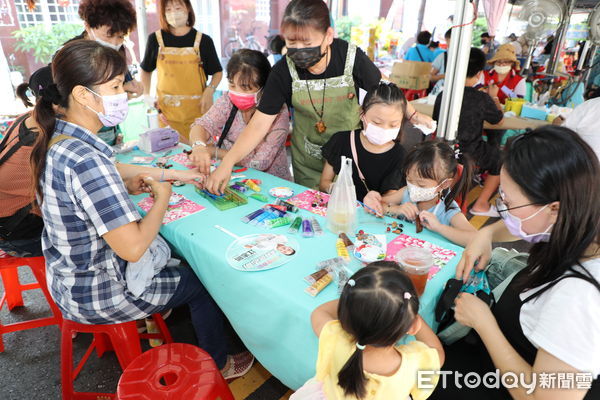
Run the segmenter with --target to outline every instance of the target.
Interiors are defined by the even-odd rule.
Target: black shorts
[[[499,175],[501,166],[501,152],[499,148],[485,141],[481,140],[480,142],[466,146],[460,146],[463,153],[469,156],[475,165],[476,170],[480,172],[486,172],[491,175]]]

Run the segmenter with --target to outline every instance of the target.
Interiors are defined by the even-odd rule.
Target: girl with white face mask
[[[438,233],[454,243],[464,246],[469,242],[476,232],[475,228],[467,220],[455,200],[459,196],[465,198],[472,175],[470,163],[446,143],[435,141],[429,141],[418,144],[408,155],[404,167],[406,174],[406,186],[395,193],[384,197],[379,207],[388,215],[405,218],[410,221],[419,220],[423,227]],[[456,179],[462,166],[462,172],[460,178]],[[459,159],[463,165],[459,167]]]
[[[358,130],[337,132],[323,147],[322,152],[325,163],[320,180],[319,189],[328,192],[335,176],[340,172],[341,156],[353,159],[353,178],[357,199],[361,201],[374,198],[377,204],[382,194],[400,189],[404,183],[402,172],[402,164],[405,157],[405,152],[399,141],[403,124],[405,118],[407,102],[402,92],[395,84],[380,82],[378,86],[369,92],[363,102],[361,115],[362,129]]]

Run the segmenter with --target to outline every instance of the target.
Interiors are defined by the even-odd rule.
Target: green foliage
[[[479,17],[475,22],[473,29],[472,46],[474,47],[478,47],[478,48],[482,46],[480,35],[483,33],[488,31],[487,21],[485,17]]]
[[[33,52],[34,57],[36,62],[45,63],[49,63],[54,53],[68,40],[76,36],[82,32],[83,28],[81,24],[64,23],[53,25],[49,33],[42,24],[28,27],[12,32],[12,36],[17,40],[16,50],[23,52]]]
[[[338,19],[335,23],[335,29],[337,33],[339,38],[350,42],[351,38],[351,28],[354,26],[359,26],[361,23],[361,18],[356,16],[352,17],[345,16]]]

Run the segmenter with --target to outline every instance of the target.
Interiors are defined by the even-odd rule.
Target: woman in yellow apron
[[[323,168],[321,148],[336,132],[355,130],[359,124],[358,88],[367,90],[379,84],[381,73],[363,51],[341,39],[335,39],[328,8],[322,0],[292,0],[286,8],[281,25],[281,33],[285,40],[287,51],[286,57],[275,64],[269,76],[257,110],[247,126],[223,160],[221,164],[207,179],[207,189],[214,193],[222,192],[229,180],[232,168],[263,140],[283,104],[294,107],[292,142],[292,162],[295,182],[311,188],[317,188]]]
[[[151,74],[156,68],[158,77],[157,86],[157,104],[164,117],[166,123],[179,132],[183,141],[188,142],[190,126],[194,120],[208,110],[212,104],[213,95],[222,77],[222,68],[211,38],[193,28],[195,17],[189,0],[167,0],[160,2],[160,20],[162,29],[149,35],[145,56],[141,64],[142,76],[147,103],[151,105],[155,101],[149,96],[151,84]],[[207,84],[207,75],[212,75],[211,81]]]

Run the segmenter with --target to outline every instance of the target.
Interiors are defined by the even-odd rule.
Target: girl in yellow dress
[[[431,393],[437,381],[437,373],[444,360],[444,353],[439,339],[418,314],[419,299],[408,276],[403,273],[397,263],[383,261],[370,264],[353,275],[344,288],[340,299],[323,304],[316,309],[311,316],[313,328],[319,339],[319,350],[315,377],[309,381],[292,396],[290,400],[317,399],[366,399],[373,400],[406,399],[410,396],[415,400],[426,399]],[[418,371],[433,371],[425,380],[430,387],[418,387]],[[415,335],[417,340],[401,345],[396,343],[406,335]]]

